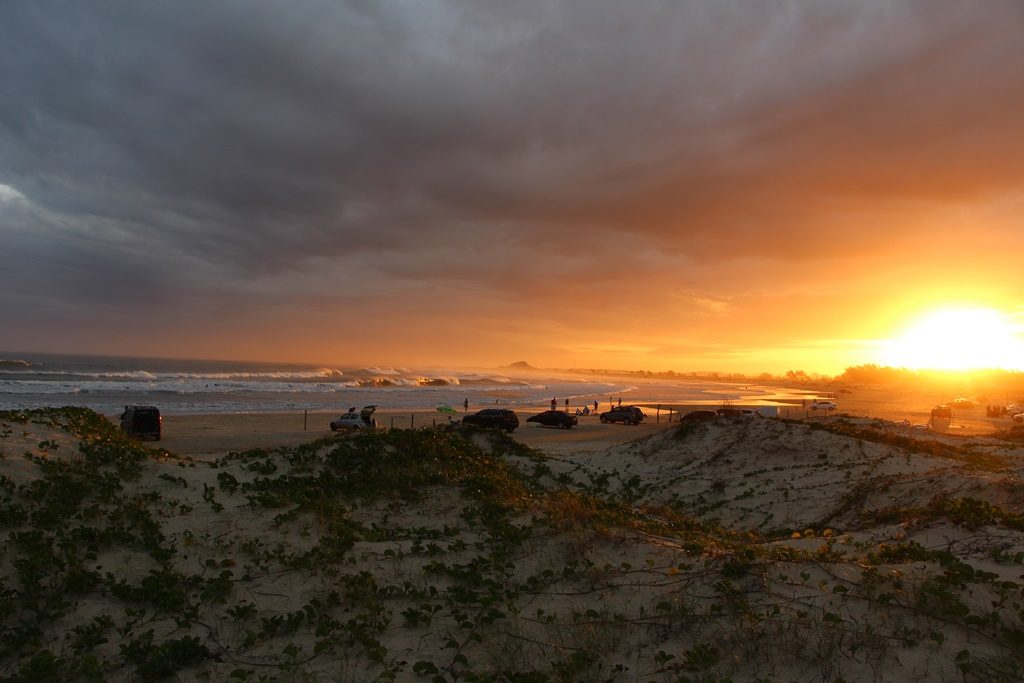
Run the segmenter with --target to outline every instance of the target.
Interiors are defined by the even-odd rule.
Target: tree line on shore
[[[969,382],[973,384],[1024,384],[1024,372],[1002,369],[959,371],[916,369],[869,364],[846,367],[842,373],[831,375],[801,370],[791,370],[778,374],[763,372],[755,375],[736,372],[693,371],[689,372],[637,370],[591,369],[572,368],[570,372],[582,374],[594,374],[633,377],[638,378],[687,380],[697,379],[721,381],[754,382],[816,383],[824,382],[858,384],[893,384],[918,383],[947,384],[961,382]]]

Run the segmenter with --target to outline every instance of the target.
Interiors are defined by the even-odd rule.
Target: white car
[[[830,411],[836,410],[838,407],[837,403],[830,401],[815,401],[809,405],[811,410],[823,410],[827,412]]]
[[[376,419],[372,416],[377,406],[371,405],[363,408],[361,412],[357,413],[353,409],[330,422],[330,429],[333,431],[348,431],[371,430],[377,426]]]

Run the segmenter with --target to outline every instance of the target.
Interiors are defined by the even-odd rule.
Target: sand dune
[[[514,439],[489,431],[399,430],[383,434],[298,441],[302,428],[273,431],[270,419],[202,418],[190,424],[168,419],[167,450],[133,444],[88,410],[0,414],[3,542],[0,676],[16,680],[228,680],[708,681],[713,680],[1020,680],[1024,671],[1024,529],[1021,445],[991,438],[912,434],[878,420],[831,420],[826,424],[743,419],[685,426],[657,424],[637,428],[584,422],[579,430],[521,429]],[[210,452],[210,445],[262,443],[275,449]],[[170,452],[175,440],[196,445],[191,456]]]

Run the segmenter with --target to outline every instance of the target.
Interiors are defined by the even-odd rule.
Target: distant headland
[[[500,369],[527,370],[536,371],[540,369],[535,367],[524,360],[520,360],[504,366],[501,366]]]

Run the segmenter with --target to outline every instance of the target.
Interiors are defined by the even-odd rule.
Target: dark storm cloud
[[[130,283],[162,297],[204,288],[211,296],[239,293],[227,280],[302,271],[315,259],[336,258],[337,271],[371,262],[385,288],[389,278],[450,278],[512,286],[527,273],[568,273],[579,280],[609,280],[637,269],[672,270],[645,249],[680,259],[674,265],[746,255],[794,259],[822,251],[798,238],[852,210],[865,198],[888,197],[897,203],[995,195],[1020,185],[1024,94],[1023,10],[1018,2],[776,2],[556,3],[303,2],[4,2],[0,8],[0,181],[22,193],[32,209],[0,211],[0,224],[14,241],[2,260],[21,281],[83,303],[114,298]],[[890,227],[870,221],[836,239],[837,251],[885,234]]]

